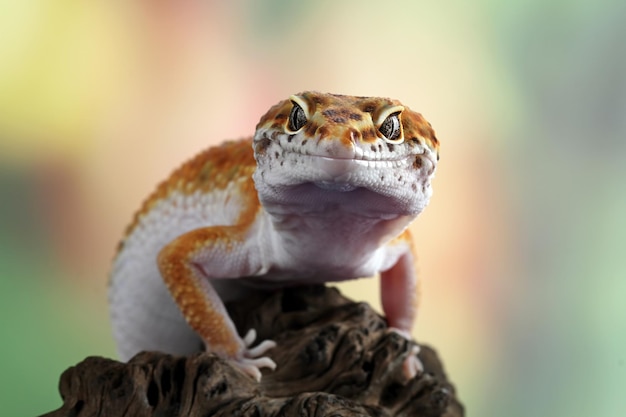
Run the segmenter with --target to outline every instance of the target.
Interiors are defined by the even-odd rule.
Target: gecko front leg
[[[416,316],[418,303],[417,282],[417,276],[415,270],[413,249],[410,235],[407,231],[397,239],[408,243],[408,249],[391,268],[381,273],[381,303],[391,331],[396,332],[411,341],[411,334]],[[423,372],[423,365],[417,357],[419,347],[414,345],[403,365],[403,371],[408,380]]]
[[[217,226],[197,229],[182,235],[163,248],[157,257],[158,265],[163,279],[172,296],[188,323],[204,342],[207,350],[233,361],[238,367],[258,381],[261,377],[260,368],[274,369],[277,365],[268,357],[262,355],[275,346],[275,342],[267,340],[252,348],[256,335],[254,329],[250,330],[243,339],[239,335],[220,298],[209,280],[217,278],[234,278],[253,275],[261,269],[260,252],[246,235],[246,226]]]

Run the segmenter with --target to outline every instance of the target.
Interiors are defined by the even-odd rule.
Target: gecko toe
[[[253,348],[247,349],[245,356],[248,358],[256,358],[264,354],[269,350],[276,346],[276,342],[269,340],[265,340],[257,346]]]
[[[236,364],[239,369],[246,374],[253,378],[255,381],[260,382],[262,375],[258,367],[254,366],[254,365],[243,362],[237,362]]]
[[[249,348],[254,342],[257,335],[255,329],[250,329],[243,338],[243,342],[245,347],[239,354],[235,361],[236,366],[258,382],[260,381],[262,375],[260,371],[261,368],[268,368],[272,370],[276,369],[276,363],[270,358],[266,356],[262,356],[269,350],[276,346],[276,342],[266,339],[253,348]]]
[[[418,375],[424,373],[424,368],[422,363],[417,356],[420,350],[419,346],[413,342],[410,332],[396,328],[392,327],[387,330],[391,333],[395,333],[401,336],[407,340],[411,344],[410,349],[408,355],[404,360],[402,368],[403,376],[408,380],[412,379]]]
[[[409,380],[413,379],[418,375],[424,373],[424,368],[422,363],[418,357],[414,354],[410,354],[403,362],[403,375]]]
[[[244,362],[246,365],[253,366],[260,369],[261,368],[267,368],[271,370],[273,370],[276,368],[276,364],[273,360],[268,357],[259,357],[261,358],[249,359],[244,359]]]
[[[268,357],[262,357],[251,359],[247,358],[243,358],[235,361],[236,367],[240,369],[240,370],[254,379],[258,382],[260,382],[262,375],[260,369],[263,368],[268,368],[273,371],[276,367],[276,363]]]
[[[252,345],[256,339],[257,334],[255,329],[249,329],[245,336],[244,335],[243,341],[246,348]]]
[[[255,329],[250,329],[243,338],[243,342],[246,348],[243,354],[244,358],[256,358],[266,353],[270,349],[275,348],[276,344],[273,340],[266,340],[262,342],[257,346],[253,348],[250,347],[256,339],[257,334]]]

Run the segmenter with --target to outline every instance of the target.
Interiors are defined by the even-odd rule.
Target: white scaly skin
[[[256,287],[269,288],[381,275],[382,305],[391,328],[408,337],[415,318],[417,303],[414,256],[407,227],[428,203],[438,156],[438,143],[429,124],[420,115],[389,99],[342,96],[307,92],[297,95],[274,106],[260,121],[253,139],[228,143],[201,153],[174,173],[148,199],[129,228],[114,263],[110,287],[111,318],[120,354],[124,361],[141,350],[160,350],[178,354],[189,353],[202,347],[230,359],[258,381],[261,367],[275,368],[275,363],[264,354],[275,344],[266,340],[253,349],[254,331],[240,338],[222,303]],[[421,365],[414,354],[404,362],[407,377],[415,376]]]

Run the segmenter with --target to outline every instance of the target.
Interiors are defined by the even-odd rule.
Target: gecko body
[[[413,326],[417,304],[414,252],[407,226],[427,206],[431,193],[431,182],[437,165],[439,144],[428,121],[395,100],[304,92],[277,103],[260,119],[254,137],[209,148],[181,166],[146,200],[127,229],[114,261],[109,288],[109,298],[112,326],[121,359],[126,360],[141,350],[157,350],[183,355],[203,348],[229,359],[258,380],[261,376],[259,368],[276,366],[265,354],[275,343],[267,340],[252,348],[254,330],[241,339],[223,305],[255,287],[270,288],[381,275],[381,294],[383,309],[391,328],[408,336]],[[414,356],[404,365],[409,375],[417,373],[420,364]]]

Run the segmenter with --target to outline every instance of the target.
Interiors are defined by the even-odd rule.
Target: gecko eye
[[[293,102],[293,106],[290,113],[288,126],[289,130],[294,132],[299,130],[306,124],[307,120],[304,110],[297,103]]]
[[[385,136],[386,140],[392,141],[397,140],[400,136],[401,133],[399,117],[399,111],[390,115],[384,120],[379,129],[380,133]]]

